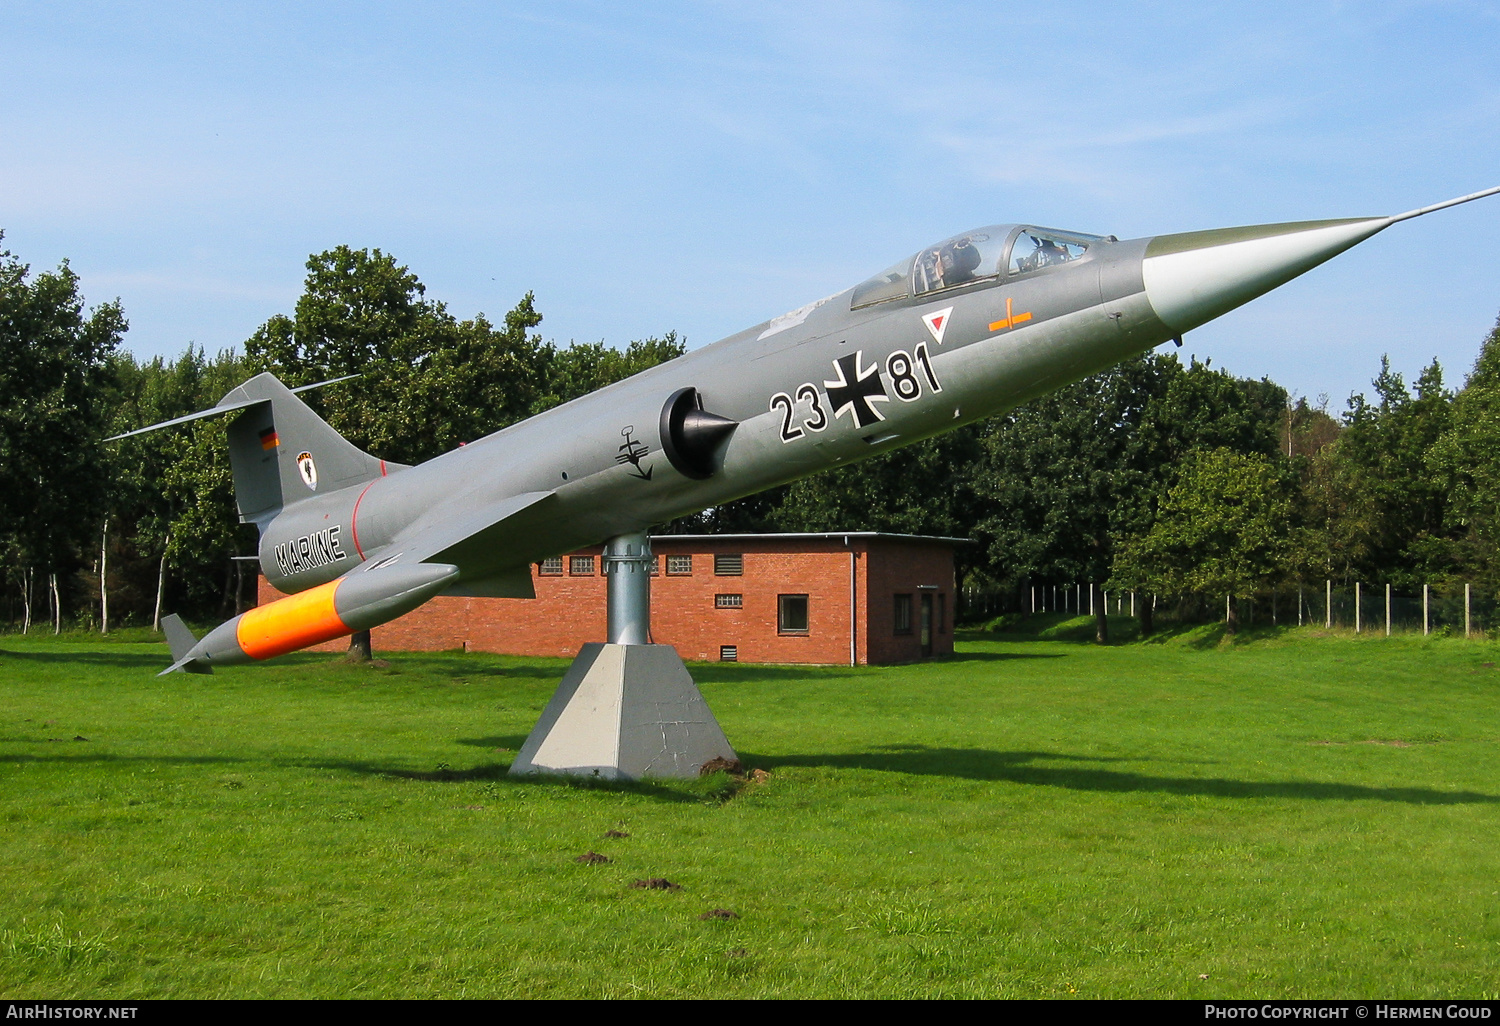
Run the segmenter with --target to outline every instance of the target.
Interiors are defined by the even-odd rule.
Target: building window
[[[650,560],[650,576],[659,576],[660,570],[660,556],[653,554]]]
[[[553,557],[543,560],[539,565],[539,576],[561,576],[563,572],[563,561],[562,557]]]
[[[737,646],[729,645],[720,646],[720,661],[725,662],[737,662]]]
[[[569,574],[576,576],[592,576],[594,572],[594,556],[569,556]]]
[[[808,597],[805,593],[798,595],[778,595],[778,632],[784,634],[805,635],[809,633]]]
[[[743,603],[741,594],[715,594],[715,608],[724,609],[735,609],[742,608]]]
[[[896,594],[894,598],[894,635],[908,635],[912,633],[912,616],[913,598],[911,594]]]
[[[714,559],[714,574],[721,576],[739,576],[743,574],[743,556],[739,554],[715,554]]]
[[[692,571],[692,555],[667,555],[666,570],[667,574],[672,576],[691,575]]]

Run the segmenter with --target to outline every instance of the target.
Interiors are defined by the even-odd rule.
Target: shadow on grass
[[[673,803],[719,802],[731,797],[741,784],[723,772],[695,779],[675,781],[639,780],[634,781],[610,780],[599,777],[542,774],[510,776],[508,763],[493,762],[461,770],[441,765],[430,771],[420,771],[362,762],[312,762],[299,761],[286,764],[306,768],[344,771],[373,777],[441,784],[464,783],[482,783],[510,789],[545,789],[568,792],[585,791],[635,795]]]
[[[1126,761],[1039,751],[998,752],[980,749],[955,749],[910,745],[873,752],[819,755],[765,756],[740,753],[746,764],[772,769],[792,766],[861,769],[993,781],[1099,792],[1134,792],[1241,799],[1283,798],[1348,801],[1387,801],[1421,805],[1500,804],[1500,796],[1468,791],[1443,791],[1413,787],[1389,788],[1307,781],[1245,781],[1220,778],[1171,777],[1114,770],[1096,764]],[[1092,765],[1048,766],[1047,762],[1083,763]]]
[[[695,683],[751,683],[816,679],[820,681],[841,678],[864,676],[881,668],[816,665],[801,665],[707,662],[695,662],[688,665]]]
[[[508,735],[477,738],[464,738],[456,739],[457,743],[461,745],[491,749],[518,750],[524,743],[528,735]]]
[[[228,764],[247,765],[261,760],[248,757],[218,756],[128,755],[105,753],[97,754],[75,749],[67,752],[60,751],[54,755],[38,755],[27,753],[10,753],[0,756],[0,764],[17,764],[24,763],[43,764],[82,763],[118,764],[122,766],[139,765],[215,765]],[[43,739],[0,738],[0,743],[44,744],[53,743]]]
[[[137,653],[117,652],[83,652],[19,651],[8,649],[0,651],[0,666],[6,661],[13,660],[42,664],[82,664],[94,667],[114,667],[160,671],[170,664],[170,657],[166,651]]]
[[[1206,650],[1280,639],[1300,629],[1291,625],[1273,624],[1242,625],[1236,635],[1229,635],[1224,622],[1202,623],[1175,623],[1158,620],[1152,634],[1142,638],[1136,617],[1111,615],[1108,619],[1110,640],[1107,647],[1122,645],[1175,645],[1197,650]],[[960,629],[955,635],[958,640],[971,642],[1052,643],[1096,645],[1094,619],[1071,614],[1037,613],[995,630],[976,628]]]

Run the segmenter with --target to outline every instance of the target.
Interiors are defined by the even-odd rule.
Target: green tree
[[[307,279],[293,317],[277,314],[260,327],[245,344],[251,367],[272,370],[292,387],[356,373],[357,379],[304,396],[332,426],[359,446],[393,460],[415,464],[527,416],[546,403],[545,381],[550,348],[527,332],[541,321],[529,293],[497,328],[482,314],[460,323],[442,305],[425,299],[425,287],[410,270],[379,250],[357,250],[344,245],[309,258]]]
[[[662,337],[631,341],[623,351],[598,343],[574,343],[563,349],[549,351],[546,355],[546,393],[537,406],[538,411],[582,396],[647,369],[683,355],[687,348],[674,332],[669,331]]]
[[[1487,587],[1500,589],[1500,318],[1483,343],[1475,366],[1453,403],[1447,426],[1427,454],[1427,465],[1450,498],[1445,514],[1448,526],[1460,543],[1454,555],[1459,569],[1480,575]]]
[[[1160,593],[1205,592],[1229,597],[1228,631],[1233,634],[1238,628],[1237,596],[1245,596],[1273,582],[1285,572],[1292,549],[1293,487],[1285,466],[1264,455],[1238,453],[1224,447],[1193,453],[1163,498],[1151,528],[1142,534],[1125,540],[1118,555],[1119,574],[1147,584]]]
[[[1132,460],[1148,404],[1165,389],[1176,360],[1145,355],[1075,383],[1000,418],[984,440],[984,454],[975,485],[985,512],[976,526],[999,578],[1089,582],[1096,614],[1096,639],[1101,643],[1108,641],[1102,588],[1110,576],[1117,522],[1135,494],[1150,483]]]
[[[226,572],[235,577],[231,557],[255,552],[254,529],[240,524],[231,497],[227,460],[223,451],[224,423],[211,420],[125,439],[109,444],[113,489],[110,507],[118,541],[111,555],[111,604],[153,624],[161,608],[191,616],[211,617],[234,605],[233,584],[224,584]],[[140,364],[127,352],[114,356],[110,433],[121,433],[211,406],[246,377],[245,365],[233,351],[222,351],[210,360],[201,348],[191,346],[176,360],[153,359]]]
[[[75,598],[67,590],[72,573],[97,543],[108,498],[107,458],[102,443],[107,405],[102,401],[110,381],[110,358],[128,327],[118,300],[85,311],[77,277],[65,260],[57,271],[30,276],[30,268],[7,250],[0,250],[0,545],[22,591],[28,621],[39,581],[45,580],[58,600],[55,613]]]
[[[597,343],[559,350],[530,331],[543,320],[529,292],[496,326],[481,313],[469,320],[457,321],[442,304],[425,298],[425,287],[410,270],[379,250],[357,250],[344,246],[309,257],[307,279],[293,316],[274,315],[245,344],[253,368],[271,370],[293,387],[355,373],[359,378],[303,396],[337,430],[359,446],[388,459],[414,464],[685,352],[675,334],[633,342],[623,352]]]
[[[1373,383],[1378,401],[1370,402],[1362,393],[1351,397],[1343,428],[1334,443],[1311,457],[1304,487],[1312,522],[1320,526],[1319,537],[1308,553],[1307,571],[1345,579],[1410,586],[1445,577],[1452,569],[1455,545],[1448,520],[1449,484],[1431,463],[1430,452],[1451,425],[1454,396],[1444,387],[1441,367],[1435,361],[1421,373],[1413,396],[1400,374],[1392,372],[1385,357]]]
[[[974,518],[973,484],[969,473],[981,452],[980,430],[970,426],[793,483],[766,520],[778,530],[822,532],[856,530],[953,536],[968,529]]]

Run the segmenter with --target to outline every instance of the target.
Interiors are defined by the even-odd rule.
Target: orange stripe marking
[[[990,323],[989,330],[994,331],[1009,329],[1032,319],[1032,312],[1027,312],[1012,314],[1012,305],[1013,301],[1012,297],[1007,297],[1006,302],[1007,315],[1005,319]]]
[[[250,610],[243,614],[236,629],[236,638],[241,649],[253,659],[262,660],[352,633],[337,614],[333,597],[342,580],[336,580]]]

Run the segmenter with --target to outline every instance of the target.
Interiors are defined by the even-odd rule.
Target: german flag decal
[[[277,433],[274,427],[269,427],[258,433],[263,450],[270,450],[279,446],[279,441]]]

